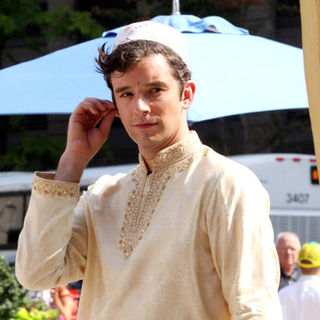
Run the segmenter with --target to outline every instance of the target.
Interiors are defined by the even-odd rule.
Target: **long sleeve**
[[[222,291],[225,299],[228,304],[232,319],[244,320],[249,319],[281,319],[281,312],[277,292],[277,288],[279,280],[279,272],[278,261],[273,240],[273,232],[269,216],[269,199],[267,194],[256,177],[246,169],[239,166],[236,177],[232,174],[227,173],[221,178],[211,202],[208,221],[209,236],[214,264],[221,279]]]
[[[78,203],[79,191],[79,184],[52,181],[53,175],[36,173],[34,177],[31,197],[23,228],[19,237],[16,264],[16,275],[21,284],[25,287],[31,290],[41,290],[77,280],[82,278],[86,260],[86,250],[87,237],[85,225],[84,205],[80,202],[76,213],[74,213],[76,207]]]

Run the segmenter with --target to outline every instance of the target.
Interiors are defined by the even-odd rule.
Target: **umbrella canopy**
[[[244,113],[284,109],[307,108],[308,104],[304,74],[303,54],[301,49],[264,38],[250,35],[247,30],[236,27],[221,17],[212,16],[201,19],[191,15],[171,15],[169,16],[157,16],[152,20],[170,25],[184,33],[189,45],[189,66],[192,72],[192,77],[197,86],[194,103],[188,113],[188,120],[193,122]],[[94,59],[97,55],[97,49],[104,43],[111,49],[119,28],[104,33],[102,37],[63,49],[30,61],[0,70],[0,115],[11,114],[71,113],[80,101],[86,97],[95,97],[103,99],[111,99],[111,94],[104,81],[102,75],[97,72]]]

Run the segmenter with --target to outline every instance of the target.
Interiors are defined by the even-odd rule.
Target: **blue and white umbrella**
[[[303,54],[301,49],[257,36],[250,35],[247,30],[237,27],[220,17],[212,16],[201,19],[195,16],[174,14],[167,16],[157,16],[152,20],[170,25],[184,33],[189,45],[189,65],[197,88],[194,102],[188,113],[188,120],[194,122],[242,113],[301,108],[308,108],[308,104],[304,73]],[[104,81],[102,75],[97,72],[94,59],[98,53],[97,49],[104,43],[111,48],[115,37],[120,28],[105,32],[100,38],[78,44],[52,53],[33,60],[0,70],[0,115],[19,114],[40,114],[71,113],[80,101],[86,97],[94,97],[111,100],[111,94]]]

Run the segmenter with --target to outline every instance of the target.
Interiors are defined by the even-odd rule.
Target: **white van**
[[[274,229],[275,237],[279,232],[286,231],[292,231],[298,234],[302,244],[308,241],[320,241],[320,192],[315,155],[291,154],[255,154],[249,155],[231,156],[232,159],[243,164],[252,170],[258,177],[270,195],[271,218]]]

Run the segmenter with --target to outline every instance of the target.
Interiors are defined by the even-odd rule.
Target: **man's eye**
[[[124,93],[119,96],[122,97],[127,97],[132,95],[132,93],[128,92],[124,92]]]
[[[154,88],[150,91],[153,93],[157,93],[163,90],[160,88]]]

